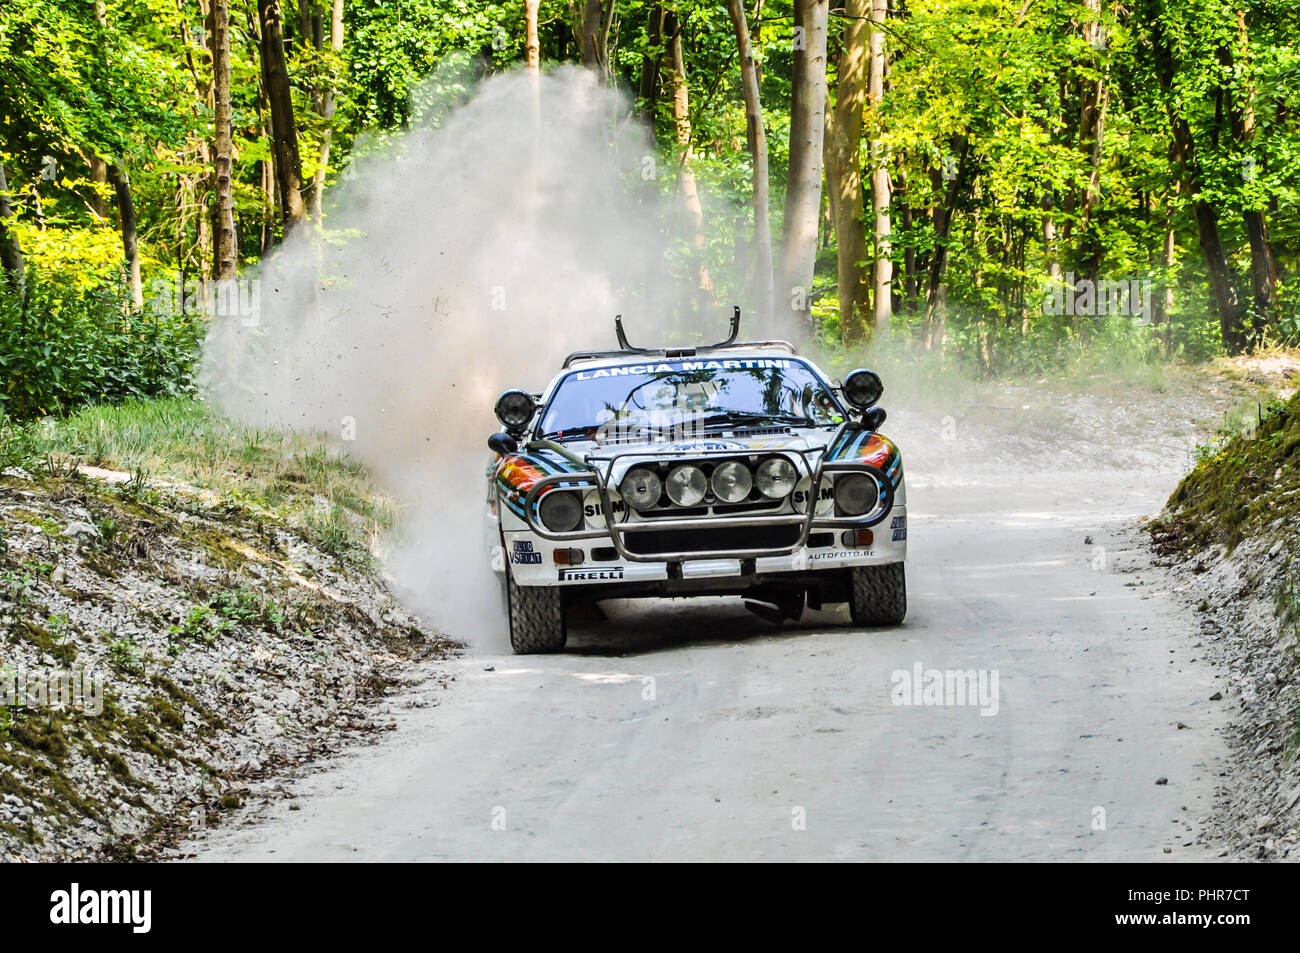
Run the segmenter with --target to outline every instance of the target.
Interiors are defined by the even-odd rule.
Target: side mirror
[[[844,381],[842,392],[847,402],[857,410],[865,410],[877,403],[883,392],[883,384],[879,376],[875,372],[865,369],[857,369],[848,374]]]
[[[885,409],[878,407],[873,407],[863,414],[862,421],[864,428],[874,432],[878,430],[884,424],[887,415]]]
[[[496,453],[502,455],[513,453],[518,450],[518,444],[516,438],[505,432],[498,432],[489,437],[487,443],[489,448]]]

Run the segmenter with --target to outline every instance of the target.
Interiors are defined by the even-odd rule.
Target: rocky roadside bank
[[[1222,685],[1208,701],[1231,706],[1232,714],[1225,734],[1231,753],[1230,763],[1221,767],[1217,811],[1205,819],[1209,841],[1219,847],[1220,856],[1233,859],[1300,862],[1300,759],[1296,755],[1300,734],[1300,648],[1294,623],[1278,606],[1294,596],[1296,543],[1300,541],[1300,519],[1278,520],[1271,531],[1244,542],[1228,555],[1222,546],[1205,549],[1189,559],[1156,556],[1176,580],[1175,591],[1196,609],[1200,621],[1193,645],[1222,672]],[[1157,532],[1156,551],[1163,549]]]
[[[455,647],[399,607],[376,572],[353,558],[324,552],[274,513],[181,483],[150,485],[128,474],[82,469],[44,478],[13,468],[0,475],[0,861],[139,859],[153,857],[190,828],[213,824],[249,796],[284,795],[273,781],[286,770],[392,725],[374,702],[417,681],[445,679],[436,661]]]
[[[1230,706],[1233,713],[1225,735],[1232,755],[1219,772],[1218,809],[1207,821],[1207,833],[1224,858],[1300,861],[1300,410],[1300,395],[1293,394],[1300,372],[1291,356],[1258,359],[1252,373],[1270,378],[1279,396],[1256,407],[1216,444],[1200,448],[1199,461],[1174,492],[1165,511],[1147,526],[1153,557],[1171,572],[1176,589],[1195,611],[1200,623],[1193,643],[1222,673],[1221,684],[1208,701]]]

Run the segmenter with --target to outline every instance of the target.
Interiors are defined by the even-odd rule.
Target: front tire
[[[507,569],[506,576],[507,598],[511,644],[515,654],[535,654],[556,653],[564,648],[567,635],[566,630],[563,591],[560,587],[548,587],[518,586]]]
[[[904,564],[900,562],[893,564],[851,567],[850,611],[853,622],[865,626],[880,626],[899,625],[907,614],[906,586]]]

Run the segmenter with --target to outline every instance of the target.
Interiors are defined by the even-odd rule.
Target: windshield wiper
[[[544,434],[542,439],[561,443],[572,440],[581,439],[591,439],[594,432],[598,427],[594,426],[569,428]]]
[[[718,423],[741,424],[755,424],[768,422],[772,423],[803,426],[817,426],[816,422],[810,418],[788,414],[775,414],[759,412],[749,412],[730,410],[704,417],[702,424],[707,425]]]

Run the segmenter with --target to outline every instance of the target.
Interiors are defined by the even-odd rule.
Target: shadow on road
[[[819,612],[806,611],[800,621],[775,625],[746,610],[740,597],[724,598],[703,597],[692,599],[610,600],[595,604],[575,606],[570,609],[566,654],[592,656],[619,656],[667,651],[687,646],[742,642],[758,639],[794,638],[811,630],[851,629],[846,606]]]

